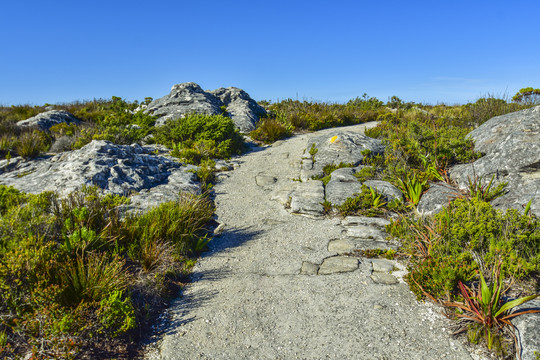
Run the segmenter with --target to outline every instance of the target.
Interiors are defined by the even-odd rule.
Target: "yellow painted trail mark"
[[[338,136],[333,136],[330,141],[332,142],[330,143],[333,143],[337,140]]]

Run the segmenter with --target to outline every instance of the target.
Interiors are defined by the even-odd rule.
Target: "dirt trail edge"
[[[157,348],[147,354],[148,359],[418,359],[471,359],[469,352],[449,335],[448,320],[441,316],[436,308],[417,302],[404,282],[388,285],[375,283],[370,276],[373,268],[369,259],[361,259],[357,271],[321,275],[306,275],[301,272],[303,262],[319,264],[325,259],[335,255],[327,250],[329,240],[339,238],[342,229],[339,219],[315,219],[289,214],[279,202],[270,200],[273,189],[299,178],[301,158],[309,137],[320,133],[296,136],[238,158],[239,168],[222,174],[215,188],[218,221],[225,224],[224,233],[210,243],[211,251],[205,253],[195,267],[192,275],[193,281],[169,310],[171,318]],[[346,130],[362,132],[374,123],[352,126]],[[323,130],[330,133],[333,129]]]

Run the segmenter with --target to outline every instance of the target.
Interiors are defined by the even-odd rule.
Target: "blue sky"
[[[407,101],[451,104],[472,101],[487,94],[513,96],[521,87],[540,87],[540,0],[488,1],[294,1],[195,1],[32,1],[4,1],[0,10],[0,104],[42,104],[118,96],[132,100],[141,100],[147,96],[158,98],[168,93],[173,84],[191,81],[196,82],[206,89],[233,86],[244,88],[255,100],[293,98],[324,101],[343,102],[366,93],[385,101],[394,94]]]

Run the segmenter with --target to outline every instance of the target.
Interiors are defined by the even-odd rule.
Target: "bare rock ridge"
[[[255,126],[261,116],[266,114],[266,110],[255,101],[244,91],[236,87],[222,88],[211,91],[204,91],[198,84],[192,82],[177,84],[172,87],[170,94],[155,100],[150,103],[145,111],[146,112],[159,117],[155,125],[164,125],[168,120],[177,119],[191,113],[214,115],[222,114],[231,117],[238,129],[242,132],[246,133],[255,129]],[[222,107],[227,107],[224,113]]]

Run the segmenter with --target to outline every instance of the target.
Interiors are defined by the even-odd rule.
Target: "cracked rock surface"
[[[419,303],[395,270],[394,262],[379,261],[374,263],[369,259],[329,251],[329,243],[336,239],[358,242],[386,242],[382,230],[387,220],[352,217],[344,219],[296,215],[285,208],[300,183],[292,180],[300,178],[302,158],[306,143],[311,137],[332,134],[331,130],[296,136],[273,146],[259,149],[237,159],[238,166],[214,186],[218,220],[225,225],[222,234],[210,242],[211,249],[195,265],[192,276],[193,282],[186,287],[182,296],[175,301],[170,311],[170,319],[161,330],[164,335],[148,349],[147,359],[454,359],[472,359],[467,350],[449,335],[448,320],[427,304]],[[313,181],[305,191],[315,197],[320,196],[319,186]],[[363,134],[364,128],[375,124],[366,124],[347,128],[351,133]]]

